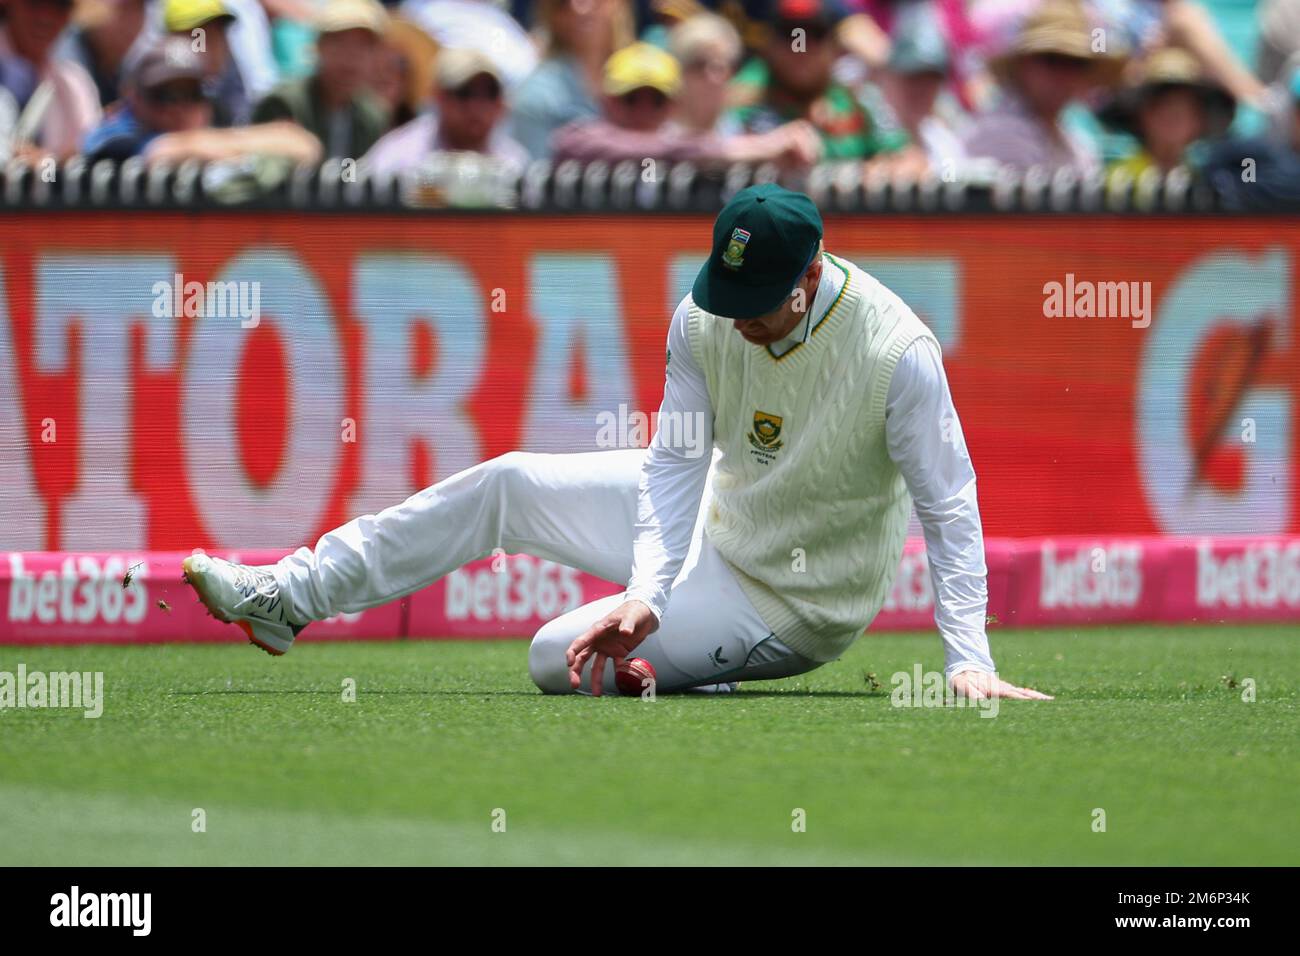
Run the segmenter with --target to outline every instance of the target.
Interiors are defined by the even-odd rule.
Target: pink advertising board
[[[990,627],[1064,627],[1119,623],[1300,622],[1300,536],[1248,537],[1138,537],[991,539],[986,542]],[[243,640],[239,631],[207,616],[180,578],[180,562],[187,552],[0,552],[0,644],[146,643]],[[620,590],[620,586],[550,562],[523,555],[500,555],[473,562],[425,589],[387,605],[313,624],[304,640],[527,637],[552,617]],[[908,541],[894,587],[871,631],[933,628],[933,598],[922,540]],[[271,563],[284,552],[246,551],[221,554],[248,563]]]

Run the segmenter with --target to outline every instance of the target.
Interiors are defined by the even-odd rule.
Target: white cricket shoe
[[[297,635],[306,625],[292,622],[286,618],[284,603],[278,592],[278,586],[271,572],[263,568],[238,564],[204,554],[197,554],[183,559],[182,566],[184,581],[193,588],[201,602],[212,616],[221,621],[235,624],[245,631],[250,642],[275,656],[287,653]]]
[[[733,693],[737,691],[741,682],[733,681],[731,682],[723,682],[712,684],[699,685],[692,687],[686,689],[686,693],[703,694],[710,694]]]

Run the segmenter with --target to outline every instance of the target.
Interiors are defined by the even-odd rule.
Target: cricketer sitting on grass
[[[394,506],[343,525],[270,567],[248,567],[200,554],[184,559],[184,575],[214,616],[241,625],[254,644],[282,655],[308,622],[373,607],[406,595],[499,548],[552,560],[628,586],[625,592],[574,609],[542,626],[530,645],[529,672],[542,692],[600,692],[613,685],[615,667],[634,653],[654,666],[657,692],[734,689],[736,681],[792,677],[836,659],[870,624],[886,598],[900,561],[912,501],[923,527],[950,687],[970,697],[1051,698],[998,679],[985,636],[986,571],[974,476],[933,334],[900,299],[868,274],[823,250],[821,217],[809,197],[767,183],[738,192],[716,219],[710,256],[671,319],[661,423],[695,416],[701,430],[686,449],[661,427],[648,448],[567,454],[509,453],[453,475]]]

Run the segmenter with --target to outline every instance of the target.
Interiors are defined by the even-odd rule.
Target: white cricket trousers
[[[615,582],[626,582],[631,574],[642,448],[573,454],[508,453],[454,475],[377,514],[360,517],[322,536],[314,549],[300,548],[272,568],[292,617],[305,621],[371,608],[419,590],[470,561],[487,556],[496,549],[548,559]],[[742,680],[773,679],[802,673],[820,665],[782,644],[757,613],[697,521],[693,541],[660,626],[635,652],[655,667],[658,693]],[[618,593],[575,609],[545,624],[534,637],[529,652],[529,671],[537,686],[547,693],[570,693],[565,652],[573,640],[624,600]],[[606,692],[615,693],[612,662],[602,681]],[[581,690],[589,689],[590,663]]]

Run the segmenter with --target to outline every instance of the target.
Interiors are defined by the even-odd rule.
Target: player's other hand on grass
[[[1026,700],[1052,700],[1055,698],[1030,688],[1019,687],[999,678],[994,674],[976,671],[964,671],[954,676],[950,681],[954,694],[977,700],[993,697]]]
[[[658,628],[658,620],[648,606],[636,599],[625,602],[573,641],[566,653],[571,686],[576,690],[580,686],[582,672],[587,661],[594,658],[591,675],[591,692],[593,696],[601,696],[606,661],[612,659],[617,668],[649,634]]]

